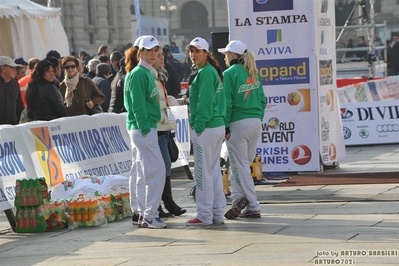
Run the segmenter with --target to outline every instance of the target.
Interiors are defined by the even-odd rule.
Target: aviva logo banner
[[[64,177],[61,166],[61,162],[53,146],[52,146],[50,133],[48,127],[41,127],[39,128],[31,128],[30,130],[34,138],[36,149],[36,153],[39,159],[40,164],[42,168],[46,178],[46,180],[50,186],[53,186],[64,181]]]
[[[280,29],[276,29],[274,30],[267,30],[267,44],[278,42],[282,42],[282,30]]]

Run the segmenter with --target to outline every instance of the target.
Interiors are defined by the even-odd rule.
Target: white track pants
[[[196,192],[197,218],[201,220],[202,222],[212,224],[214,219],[218,221],[223,220],[224,208],[226,205],[226,199],[223,190],[222,178],[220,164],[220,158],[221,146],[224,138],[225,128],[223,126],[215,128],[206,128],[199,137],[197,135],[195,131],[192,132],[192,138],[194,154],[194,168],[196,184]]]
[[[229,154],[231,172],[230,176],[230,180],[232,192],[232,198],[233,202],[242,197],[249,199],[249,205],[247,206],[247,210],[261,210],[257,199],[253,179],[251,176],[250,165],[253,161],[256,155],[256,146],[261,133],[261,123],[259,119],[252,118],[250,119],[245,119],[230,123],[230,138],[226,143],[228,148]]]
[[[158,143],[157,129],[151,128],[150,134],[149,132],[144,138],[139,130],[130,130],[129,135],[131,140],[132,152],[132,166],[129,178],[131,203],[132,210],[139,213],[146,218],[151,219],[158,217],[158,212],[157,210],[161,202],[161,198],[165,183],[165,178],[166,172],[164,163]]]

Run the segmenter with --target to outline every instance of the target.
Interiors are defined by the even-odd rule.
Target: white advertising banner
[[[51,187],[66,180],[75,179],[85,175],[95,175],[99,176],[116,175],[128,176],[132,164],[131,159],[130,139],[126,129],[126,114],[105,113],[92,116],[81,116],[64,118],[46,122],[37,121],[15,126],[0,126],[0,211],[13,207],[15,192],[14,188],[16,179],[28,178],[45,177],[48,185]],[[180,150],[180,158],[171,167],[187,165],[188,161],[190,145],[187,106],[178,106],[171,108],[177,122],[176,141]]]
[[[319,150],[322,163],[327,164],[337,162],[345,158],[346,154],[343,134],[342,131],[342,125],[340,117],[339,105],[336,87],[336,64],[335,41],[335,14],[334,12],[335,4],[334,0],[323,0],[319,1],[314,1],[315,19],[315,46],[318,81],[318,91],[319,137],[320,145]]]
[[[392,143],[399,143],[399,101],[381,101],[379,102],[345,103],[341,104],[341,115],[343,123],[343,131],[346,145],[360,145],[369,144]]]
[[[345,145],[383,144],[386,143],[399,143],[399,133],[398,129],[399,121],[399,76],[394,76],[383,79],[374,80],[340,88],[338,91],[340,103],[341,118],[343,126],[343,132],[345,140]]]
[[[318,171],[320,168],[318,120],[318,106],[317,87],[318,77],[314,43],[315,43],[313,1],[306,4],[302,1],[282,0],[255,1],[251,0],[228,0],[230,40],[241,40],[247,45],[248,49],[254,52],[258,69],[262,78],[267,104],[262,125],[261,137],[258,144],[257,153],[262,157],[263,171]]]
[[[399,76],[393,76],[383,79],[375,80],[371,80],[367,82],[364,82],[353,85],[343,87],[338,89],[340,103],[346,103],[367,102],[380,101],[399,100]]]

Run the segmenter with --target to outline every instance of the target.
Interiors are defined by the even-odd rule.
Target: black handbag
[[[89,110],[89,115],[95,115],[93,114],[103,113],[103,110],[101,106],[100,105],[94,104],[94,106],[90,109]],[[86,102],[92,101],[91,100],[90,93],[88,87],[88,81],[86,77],[85,79],[85,86],[87,97]]]
[[[169,134],[168,147],[169,153],[171,160],[171,162],[176,162],[178,160],[179,156],[179,150],[177,145],[176,144],[174,139],[175,133],[170,132],[172,133]]]

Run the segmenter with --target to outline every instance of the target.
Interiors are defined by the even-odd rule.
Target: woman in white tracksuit
[[[124,104],[127,111],[127,127],[131,141],[132,149],[132,169],[130,173],[131,193],[133,198],[135,192],[139,214],[141,217],[138,222],[140,227],[149,228],[166,228],[166,224],[159,218],[158,208],[161,201],[161,197],[165,182],[166,171],[161,152],[158,144],[157,125],[161,118],[158,89],[155,87],[154,78],[151,71],[152,67],[160,52],[160,47],[158,41],[152,36],[144,36],[139,43],[139,47],[138,56],[140,60],[137,66],[130,72],[126,75],[124,87]]]
[[[223,83],[226,99],[226,115],[225,119],[226,133],[225,139],[228,149],[231,168],[231,174],[230,179],[232,191],[232,197],[233,203],[231,209],[224,214],[227,219],[234,219],[238,217],[245,218],[260,218],[260,207],[256,195],[253,180],[251,176],[250,166],[256,155],[256,146],[261,133],[261,122],[263,118],[266,102],[261,78],[256,68],[254,54],[250,51],[248,51],[246,45],[239,41],[231,41],[226,47],[217,50],[225,55],[225,59],[226,65],[230,67],[224,71]]]

